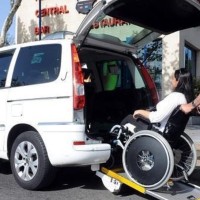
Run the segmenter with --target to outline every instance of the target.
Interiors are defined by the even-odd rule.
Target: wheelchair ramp
[[[174,185],[170,187],[163,187],[155,191],[148,191],[147,189],[146,194],[147,194],[154,197],[158,199],[165,200],[200,200],[200,187],[191,184],[180,182],[174,182]]]
[[[103,167],[101,170],[96,172],[96,175],[100,177],[101,178],[104,185],[107,189],[113,193],[119,193],[121,188],[121,185],[124,184],[140,192],[141,193],[146,194],[153,197],[157,199],[164,200],[200,200],[200,187],[192,184],[179,181],[180,182],[174,182],[169,186],[165,186],[156,190],[153,191],[147,190],[139,185],[129,180],[124,172],[120,169],[109,170]]]

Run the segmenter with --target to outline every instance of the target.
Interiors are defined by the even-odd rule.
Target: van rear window
[[[22,48],[19,53],[16,63],[12,79],[12,87],[36,84],[47,83],[56,80],[58,76],[60,71],[61,59],[61,45],[57,44],[50,44],[46,45],[42,45],[26,47]]]

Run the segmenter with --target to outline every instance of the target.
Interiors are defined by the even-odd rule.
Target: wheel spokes
[[[19,144],[15,152],[15,161],[14,159],[16,171],[20,178],[24,180],[24,181],[28,181],[32,179],[33,179],[37,172],[38,168],[38,156],[37,151],[33,144],[27,141],[24,141]]]

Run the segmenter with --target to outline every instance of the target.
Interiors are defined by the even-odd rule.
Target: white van
[[[50,184],[54,177],[54,167],[91,165],[93,170],[98,170],[99,164],[104,163],[109,159],[111,151],[108,137],[110,129],[113,125],[119,123],[128,114],[139,108],[146,108],[154,105],[158,100],[155,85],[143,66],[134,55],[137,49],[147,42],[156,38],[161,34],[167,34],[178,30],[200,25],[199,2],[194,0],[165,0],[161,1],[155,0],[99,0],[88,14],[75,34],[64,32],[53,34],[44,40],[0,48],[0,158],[10,160],[13,175],[20,186],[26,189],[35,190],[45,187]],[[119,32],[110,31],[106,34],[95,27],[103,24],[107,26],[112,24],[113,19],[122,20],[119,25]],[[77,2],[77,11],[85,13],[91,1]],[[122,31],[126,31],[126,38],[120,38]]]

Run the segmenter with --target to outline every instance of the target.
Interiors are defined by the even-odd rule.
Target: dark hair
[[[178,80],[178,83],[174,91],[182,93],[185,95],[187,102],[191,102],[194,98],[193,83],[192,76],[190,72],[188,72],[185,68],[181,68],[177,70],[176,69],[174,75],[176,79],[177,82]]]

